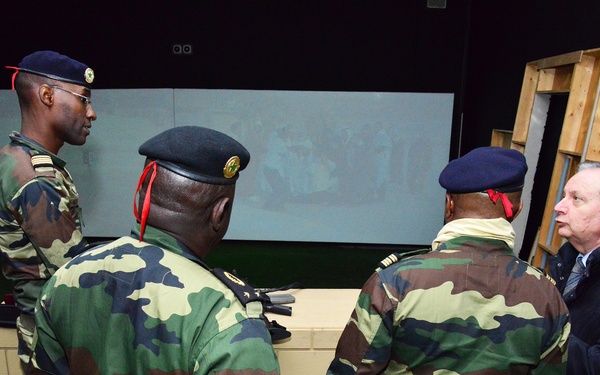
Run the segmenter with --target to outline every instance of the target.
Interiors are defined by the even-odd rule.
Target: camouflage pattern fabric
[[[55,155],[51,154],[38,144],[22,136],[16,132],[10,134],[11,143],[0,150],[0,243],[4,276],[14,283],[16,303],[20,310],[30,314],[34,313],[35,304],[41,287],[57,269],[83,250],[87,244],[82,235],[78,201],[79,197],[71,176],[65,168],[66,163]],[[51,163],[34,168],[31,158],[37,155],[49,156]]]
[[[567,345],[570,328],[568,311],[554,285],[541,272],[515,257],[512,251],[503,241],[470,237],[458,237],[443,243],[437,250],[403,259],[373,274],[363,287],[356,306],[338,344],[335,356],[327,374],[530,374],[564,374],[566,370]]]
[[[279,365],[266,324],[261,320],[262,304],[258,301],[250,302],[244,307],[231,291],[194,257],[190,250],[173,238],[147,225],[143,242],[139,242],[139,223],[130,237],[123,237],[109,244],[92,249],[77,257],[57,272],[43,289],[36,314],[38,338],[34,361],[39,368],[54,374],[158,374],[265,375],[279,374]]]
[[[0,150],[0,246],[4,276],[13,282],[15,302],[22,313],[33,314],[37,298],[43,285],[57,269],[83,250],[87,244],[82,235],[78,201],[79,197],[69,173],[65,168],[66,162],[50,153],[40,145],[14,131],[10,135],[11,142]],[[24,362],[28,362],[31,341],[32,327],[25,329],[19,323],[18,327],[19,347],[19,355]]]

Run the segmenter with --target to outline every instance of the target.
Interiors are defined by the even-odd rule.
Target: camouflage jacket
[[[65,168],[66,162],[46,150],[41,145],[13,131],[10,135],[11,142],[0,150],[0,248],[2,252],[2,263],[4,276],[13,282],[15,299],[21,311],[33,314],[36,301],[42,286],[58,268],[83,250],[87,244],[82,235],[78,201],[79,197],[70,175]]]
[[[279,365],[266,324],[261,318],[262,304],[256,301],[243,305],[230,289],[197,260],[190,250],[173,238],[148,225],[144,234],[144,242],[139,242],[139,224],[131,235],[83,253],[56,272],[43,289],[36,313],[38,338],[34,361],[38,367],[53,374],[153,374],[270,375],[279,374]]]
[[[338,374],[564,374],[566,370],[566,353],[570,326],[567,308],[552,282],[536,269],[516,257],[504,241],[469,237],[457,237],[442,244],[437,250],[408,257],[375,272],[363,287],[356,306],[338,344],[335,357],[327,373]]]

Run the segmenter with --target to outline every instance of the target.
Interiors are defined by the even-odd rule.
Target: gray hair
[[[600,162],[592,161],[585,161],[581,163],[580,163],[577,168],[577,172],[582,172],[580,171],[591,169],[595,169],[600,168]]]

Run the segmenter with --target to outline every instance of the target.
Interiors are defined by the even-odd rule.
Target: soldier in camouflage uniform
[[[222,238],[228,229],[238,171],[244,169],[250,158],[248,151],[232,138],[213,130],[197,127],[176,127],[160,134],[141,145],[139,153],[147,156],[146,166],[138,184],[140,204],[133,207],[139,221],[132,234],[78,256],[57,272],[43,289],[36,314],[39,335],[35,360],[39,368],[54,374],[168,374],[257,375],[279,374],[279,366],[263,314],[263,305],[255,290],[230,273],[209,269],[201,260]]]
[[[0,150],[0,243],[4,276],[13,282],[15,300],[21,314],[17,321],[19,341],[19,356],[27,373],[35,322],[33,316],[35,304],[43,285],[57,269],[85,248],[86,242],[82,236],[77,191],[63,160],[56,155],[65,142],[75,145],[83,145],[90,132],[91,122],[97,118],[89,99],[94,73],[88,66],[63,55],[50,51],[39,51],[25,57],[18,66],[13,76],[13,86],[18,96],[22,118],[21,131],[10,133],[10,143]]]
[[[551,280],[542,273],[514,255],[514,233],[511,222],[522,208],[521,193],[527,168],[524,156],[517,151],[493,147],[478,148],[451,163],[441,172],[439,183],[446,189],[445,224],[434,241],[432,248],[410,254],[394,254],[384,260],[363,287],[355,309],[339,341],[334,359],[327,374],[554,374],[564,374],[566,370],[567,346],[570,327],[568,311]]]

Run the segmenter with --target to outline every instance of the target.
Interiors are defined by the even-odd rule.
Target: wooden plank
[[[596,58],[594,69],[594,73],[592,77],[592,82],[595,82],[595,86],[592,87],[595,92],[594,102],[592,104],[592,108],[589,112],[589,116],[585,116],[588,122],[590,130],[588,143],[585,150],[585,160],[600,161],[600,86],[600,58]]]
[[[524,145],[526,143],[531,117],[539,76],[539,72],[536,64],[530,63],[526,65],[520,96],[516,117],[513,133],[513,141]]]
[[[538,245],[536,247],[535,253],[531,260],[531,264],[536,267],[540,268],[541,266],[542,261],[545,251],[543,251],[545,250]]]
[[[511,142],[511,149],[514,149],[524,154],[525,152],[525,146],[524,144],[522,145],[519,144],[514,142]]]
[[[591,132],[591,136],[587,151],[585,157],[586,160],[593,161],[600,161],[600,104],[599,102],[595,113]]]
[[[513,131],[504,130],[498,129],[493,129],[492,131],[492,135],[490,145],[493,146],[501,147],[506,148],[510,148]]]
[[[530,264],[541,269],[545,257],[546,259],[545,264],[543,268],[548,272],[549,270],[549,264],[548,259],[549,257],[557,254],[559,247],[552,246],[548,246],[538,242],[535,250],[535,254],[531,257]]]
[[[555,56],[542,59],[536,61],[537,68],[541,70],[542,69],[555,68],[561,66],[580,63],[584,52],[582,49],[578,51],[571,52],[564,54]]]
[[[594,88],[597,82],[592,82],[595,58],[586,55],[582,57],[582,61],[574,66],[572,83],[568,101],[559,144],[559,150],[566,152],[582,153],[585,143],[587,135],[589,119],[589,114],[593,105],[595,97],[595,92]],[[586,122],[586,111],[588,111],[587,116]]]
[[[600,48],[596,48],[594,49],[589,49],[582,52],[584,53],[582,54],[591,56],[595,58],[599,58],[600,56]]]
[[[551,92],[552,90],[555,74],[556,69],[543,69],[539,71],[539,76],[538,85],[536,89],[537,93],[541,92],[544,93]]]
[[[557,154],[555,160],[550,184],[548,190],[543,216],[540,226],[539,243],[547,245],[551,245],[551,241],[549,244],[547,241],[550,232],[553,227],[553,219],[554,207],[559,196],[562,195],[562,191],[559,192],[561,179],[567,156]]]
[[[561,197],[564,184],[575,172],[584,152],[583,158],[600,162],[600,104],[597,100],[600,83],[600,48],[581,51],[576,51],[527,63],[514,129],[511,147],[517,149],[525,149],[528,134],[531,127],[535,126],[533,117],[540,115],[535,97],[551,97],[545,94],[569,93],[569,97],[562,128],[542,220],[530,257],[532,264],[539,266],[548,266],[548,258],[556,253],[565,240],[558,235],[557,227],[554,223],[554,207]],[[531,90],[535,86],[535,93]]]
[[[571,87],[573,71],[573,64],[551,69],[544,69],[540,70],[540,76],[537,91],[539,93],[567,93],[570,91]]]
[[[538,246],[551,255],[555,255],[557,254],[560,247],[553,246],[551,245],[547,245],[540,243],[539,242]]]

